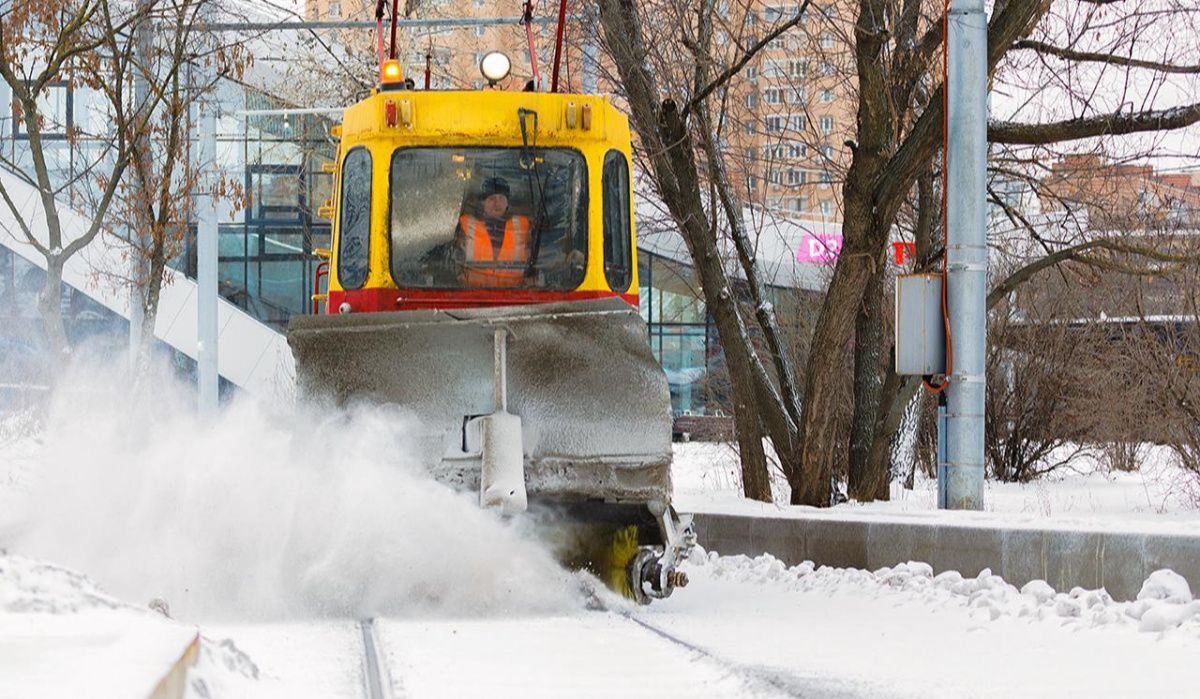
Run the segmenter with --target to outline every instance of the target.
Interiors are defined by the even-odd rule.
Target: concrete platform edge
[[[1186,578],[1196,596],[1200,596],[1200,536],[1016,527],[985,528],[941,523],[837,520],[821,517],[790,516],[786,518],[700,513],[693,515],[701,546],[725,555],[769,553],[790,566],[808,560],[818,565],[876,570],[912,560],[931,563],[936,573],[954,569],[969,577],[987,568],[1019,587],[1033,579],[1045,580],[1057,590],[1068,591],[1073,587],[1104,588],[1117,600],[1135,599],[1145,578],[1155,570],[1168,567]]]

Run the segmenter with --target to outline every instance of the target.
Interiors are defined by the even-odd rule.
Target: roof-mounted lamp
[[[499,51],[491,51],[484,55],[480,62],[480,69],[483,76],[489,83],[489,86],[494,86],[500,81],[508,77],[511,71],[511,61],[505,54]]]

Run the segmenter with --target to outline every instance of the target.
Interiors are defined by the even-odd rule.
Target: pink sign
[[[835,234],[818,234],[808,233],[801,242],[797,254],[797,261],[805,263],[830,263],[835,262],[842,247],[843,239],[841,235]]]

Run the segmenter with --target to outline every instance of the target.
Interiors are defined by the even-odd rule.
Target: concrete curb
[[[693,516],[700,543],[707,549],[724,554],[757,555],[768,552],[791,566],[808,559],[816,564],[873,570],[911,560],[929,562],[936,572],[955,569],[965,576],[976,575],[986,567],[1018,587],[1031,580],[1042,579],[1061,592],[1077,586],[1089,589],[1105,588],[1115,600],[1135,600],[1145,578],[1155,570],[1168,567],[1186,578],[1195,594],[1200,597],[1200,536],[1130,533],[1101,531],[965,526],[939,523],[845,520],[803,516],[779,518],[699,513]]]
[[[183,699],[186,693],[188,668],[195,665],[198,659],[200,650],[200,635],[196,634],[178,659],[174,662],[169,670],[160,680],[150,695],[148,699]]]

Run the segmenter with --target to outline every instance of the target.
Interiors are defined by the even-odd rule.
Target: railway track
[[[394,699],[391,677],[386,664],[386,656],[383,652],[379,639],[376,620],[372,618],[359,622],[363,648],[363,667],[364,687],[367,699]]]
[[[826,696],[824,692],[814,693],[798,679],[766,669],[736,664],[664,629],[629,609],[605,609],[570,617],[444,621],[361,620],[359,624],[363,654],[363,686],[367,699],[398,699],[395,688],[401,681],[410,696],[477,696],[484,692],[498,696],[693,696],[770,698]],[[405,659],[405,667],[398,677],[388,672],[386,647]],[[625,668],[620,674],[610,674],[613,667]]]

